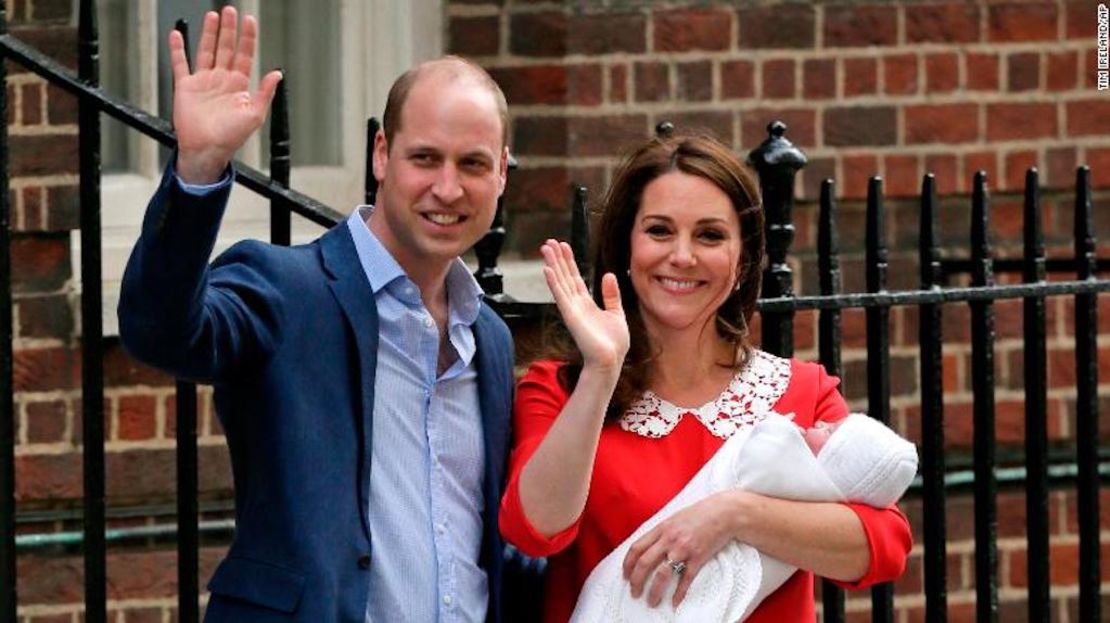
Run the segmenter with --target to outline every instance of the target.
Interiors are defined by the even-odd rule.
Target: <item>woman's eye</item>
[[[666,227],[659,225],[654,225],[648,227],[645,231],[648,235],[657,237],[666,235],[670,232]]]
[[[706,230],[701,233],[700,236],[703,239],[708,241],[715,242],[721,241],[725,239],[725,235],[721,232],[717,230]]]

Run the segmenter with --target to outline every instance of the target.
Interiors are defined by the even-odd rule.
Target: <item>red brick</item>
[[[127,355],[117,340],[113,340],[105,345],[104,362],[104,376],[106,388],[142,385],[153,387],[168,387],[174,385],[174,379],[163,372],[139,363]]]
[[[1070,39],[1081,39],[1094,40],[1097,35],[1097,7],[1099,3],[1097,0],[1066,0],[1065,4],[1066,20],[1066,37]]]
[[[176,432],[177,421],[176,416],[176,410],[177,404],[175,395],[171,395],[163,398],[163,406],[165,414],[165,418],[163,436],[166,439],[173,439],[177,437]]]
[[[824,45],[831,47],[887,46],[897,44],[897,7],[889,6],[851,4],[827,6],[825,12],[824,35]]]
[[[958,193],[958,170],[957,157],[950,154],[930,154],[925,157],[925,173],[931,172],[935,174],[937,192],[940,196]]]
[[[1078,54],[1073,51],[1063,51],[1061,52],[1053,52],[1046,54],[1046,89],[1050,91],[1068,91],[1078,87]]]
[[[562,65],[534,65],[504,68],[492,68],[490,74],[503,90],[508,101],[515,105],[548,104],[567,104],[568,84],[567,66]]]
[[[802,94],[805,99],[828,99],[836,96],[837,68],[835,59],[809,59],[803,63],[803,87]]]
[[[673,122],[676,129],[696,132],[701,131],[709,132],[727,145],[732,142],[733,113],[726,111],[681,111],[669,113],[659,118],[659,121],[665,120]]]
[[[905,143],[910,144],[938,143],[947,144],[973,142],[979,138],[978,115],[978,104],[961,104],[911,105],[904,108]]]
[[[48,221],[45,227],[49,232],[66,231],[79,228],[79,208],[80,204],[79,187],[74,184],[66,184],[66,185],[46,187],[48,211],[47,216]]]
[[[155,414],[157,401],[153,396],[120,396],[118,403],[118,427],[116,437],[120,440],[127,440],[132,441],[153,439],[156,434]]]
[[[987,123],[987,139],[991,141],[1014,140],[1055,137],[1058,131],[1056,119],[1056,105],[1049,103],[1000,103],[987,105],[986,115]]]
[[[63,22],[68,24],[73,15],[74,7],[71,2],[63,0],[35,0],[33,6],[33,17],[36,23]]]
[[[885,194],[889,197],[914,197],[919,195],[921,180],[918,157],[914,155],[891,154],[884,158],[885,178]]]
[[[815,47],[815,23],[816,19],[814,7],[801,4],[776,4],[776,5],[740,9],[738,13],[739,27],[739,47],[743,49],[802,49]]]
[[[546,210],[563,211],[567,210],[569,191],[571,182],[568,170],[563,167],[543,167],[539,168],[521,168],[513,173],[511,183],[507,185],[506,200],[512,206],[527,206],[529,210]]]
[[[648,135],[648,126],[646,117],[640,114],[593,116],[571,118],[568,123],[568,139],[571,153],[577,156],[614,156],[619,155],[632,144],[644,140]]]
[[[610,101],[616,103],[623,103],[627,101],[628,97],[628,67],[623,64],[610,66],[609,70],[610,92],[609,97]]]
[[[23,188],[21,192],[23,204],[21,209],[22,211],[23,221],[22,225],[15,228],[18,231],[29,232],[46,230],[45,216],[43,196],[44,194],[42,187],[37,186]]]
[[[45,135],[9,135],[10,157],[10,169],[12,177],[31,176],[45,176],[65,174],[74,174],[78,172],[77,139],[76,135],[49,134]]]
[[[1067,188],[1074,184],[1077,161],[1077,155],[1075,147],[1060,147],[1046,150],[1045,160],[1046,164],[1045,177],[1041,183],[1053,188]]]
[[[47,27],[45,28],[33,28],[19,29],[18,33],[14,33],[20,40],[36,49],[46,56],[75,72],[77,68],[77,36],[76,29],[71,27]],[[12,62],[7,64],[9,76],[28,72],[27,69],[17,63]]]
[[[754,96],[754,64],[749,61],[740,60],[723,62],[720,66],[720,73],[721,95],[723,99],[749,98]]]
[[[16,98],[17,90],[16,85],[8,84],[5,89],[6,104],[6,123],[10,126],[15,125],[17,120],[16,118],[17,106],[15,105],[17,97]]]
[[[900,54],[883,57],[884,93],[892,95],[906,95],[918,93],[918,57],[914,54]]]
[[[878,61],[872,57],[844,58],[844,95],[848,97],[852,96],[873,94],[877,93]]]
[[[823,121],[826,145],[837,147],[854,146],[878,146],[895,144],[897,137],[897,118],[896,109],[891,106],[855,106],[853,107],[832,107],[825,110]]]
[[[16,457],[16,500],[24,502],[35,500],[55,500],[81,498],[82,493],[82,479],[81,456],[75,452],[65,454],[29,454]],[[21,595],[21,599],[27,599],[30,603],[30,598]]]
[[[683,9],[658,10],[654,14],[654,52],[669,52],[699,50],[725,50],[731,48],[731,12],[720,9]]]
[[[768,138],[767,126],[774,121],[783,121],[787,127],[786,138],[798,146],[816,146],[816,113],[811,109],[760,108],[741,112],[741,144],[753,148]]]
[[[788,99],[795,97],[796,87],[796,78],[795,61],[791,59],[772,59],[764,61],[762,68],[762,94],[764,98]]]
[[[966,57],[966,75],[967,89],[973,91],[992,90],[998,90],[1000,85],[999,75],[1000,71],[1000,62],[997,54],[983,53],[969,53]]]
[[[561,156],[568,154],[567,129],[568,120],[564,117],[558,116],[526,117],[520,116],[514,119],[513,145],[516,155],[536,155]]]
[[[713,96],[713,67],[711,61],[706,60],[676,64],[677,88],[677,99],[688,101],[704,101],[711,100]]]
[[[590,106],[600,105],[602,101],[602,70],[600,66],[595,64],[584,64],[567,66],[568,78],[568,103],[573,105]]]
[[[56,443],[68,441],[66,434],[67,416],[67,402],[60,400],[50,400],[52,401],[34,402],[28,403],[25,407],[27,418],[27,442],[32,444],[39,443]]]
[[[802,196],[808,200],[815,200],[820,197],[820,190],[822,182],[827,179],[835,181],[836,175],[836,160],[832,157],[826,158],[812,158],[801,172],[802,178]],[[796,238],[798,246],[812,247],[814,243],[809,234],[803,235],[802,219],[796,219],[795,224],[797,231]],[[812,217],[805,225],[805,229],[813,229],[812,222],[816,217]]]
[[[76,97],[54,85],[48,85],[46,89],[47,105],[47,115],[48,123],[52,125],[63,125],[76,124],[78,115],[78,105]]]
[[[938,53],[925,56],[926,84],[926,92],[931,94],[951,92],[957,89],[959,85],[959,60],[955,54],[947,53]]]
[[[964,155],[964,174],[963,187],[965,192],[971,193],[974,174],[979,171],[985,171],[988,177],[988,181],[993,182],[998,176],[998,168],[997,153],[993,151],[987,151],[983,152],[975,152]]]
[[[840,184],[844,198],[852,198],[857,199],[866,197],[868,182],[871,176],[879,174],[878,159],[872,155],[850,155],[842,157],[842,180]],[[842,234],[846,231],[842,229]]]
[[[1101,98],[1068,102],[1066,106],[1067,128],[1069,136],[1093,136],[1110,134],[1110,100]]]
[[[43,85],[39,83],[30,83],[22,86],[21,90],[22,104],[21,108],[23,125],[37,125],[43,123],[42,107]]]
[[[1009,2],[988,6],[988,37],[990,41],[1001,42],[1012,42],[1053,40],[1057,38],[1057,6],[1055,2],[1023,3]]]
[[[1009,54],[1007,58],[1008,91],[1015,92],[1035,90],[1040,89],[1040,71],[1041,61],[1040,54],[1035,52]]]
[[[637,62],[634,67],[635,101],[640,102],[665,101],[671,98],[669,70],[668,64],[664,62]]]
[[[573,54],[583,54],[593,56],[616,53],[643,53],[646,49],[646,15],[642,13],[602,13],[573,15],[568,35],[568,51]]]
[[[1089,49],[1086,54],[1083,66],[1081,68],[1081,72],[1083,76],[1084,83],[1084,87],[1093,90],[1097,88],[1097,49]]]
[[[1091,173],[1091,183],[1094,188],[1105,188],[1110,187],[1110,149],[1100,149],[1088,148],[1086,151],[1086,156],[1084,164],[1090,167]]]
[[[20,293],[32,292],[37,293],[51,292],[62,288],[71,276],[70,253],[68,235],[18,235],[12,238],[11,254],[12,286],[13,292]]]
[[[496,16],[469,17],[453,16],[449,20],[448,48],[452,53],[470,56],[482,56],[498,54],[500,46],[500,18]]]
[[[111,498],[129,498],[170,495],[176,489],[176,465],[175,450],[171,449],[133,449],[123,452],[110,452],[106,454],[106,490]],[[227,449],[221,445],[202,445],[198,446],[198,489],[202,494],[227,493],[231,491],[230,464]]]
[[[1007,154],[1005,158],[1006,182],[1005,188],[1011,190],[1020,191],[1024,190],[1026,172],[1029,168],[1038,166],[1038,157],[1036,152],[1023,150]]]
[[[19,312],[18,336],[25,338],[43,338],[68,339],[72,337],[74,327],[73,308],[66,294],[51,295],[22,298],[17,301]]]
[[[510,16],[510,52],[516,55],[538,57],[554,57],[565,56],[567,49],[568,16],[560,12],[539,12],[537,13],[520,13]]]
[[[978,6],[947,2],[940,4],[908,5],[905,8],[905,31],[907,41],[911,43],[967,43],[980,41],[980,10]]]

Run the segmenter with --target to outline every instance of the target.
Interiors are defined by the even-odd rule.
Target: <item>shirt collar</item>
[[[375,208],[370,205],[360,205],[355,208],[347,220],[347,225],[355,244],[357,254],[372,291],[376,296],[383,288],[396,298],[408,304],[422,304],[418,290],[399,264],[369,228],[367,220]],[[446,285],[448,296],[449,326],[460,324],[469,325],[474,323],[479,313],[483,292],[463,261],[457,257],[452,263],[446,277]]]

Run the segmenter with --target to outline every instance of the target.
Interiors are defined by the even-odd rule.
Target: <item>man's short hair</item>
[[[401,128],[403,107],[413,87],[428,72],[443,72],[451,79],[475,80],[479,84],[487,89],[494,98],[502,128],[502,138],[503,146],[508,145],[509,129],[509,118],[507,102],[502,90],[485,69],[470,60],[454,55],[450,55],[422,63],[408,70],[394,82],[389,92],[383,117],[383,129],[387,144],[391,146],[393,137]]]

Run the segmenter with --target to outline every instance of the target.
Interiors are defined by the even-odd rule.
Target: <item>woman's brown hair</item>
[[[707,179],[728,196],[739,218],[741,238],[741,254],[738,280],[734,291],[717,310],[715,326],[719,336],[735,346],[732,368],[738,372],[748,361],[751,350],[748,330],[759,293],[764,252],[764,218],[756,181],[750,171],[730,149],[711,136],[703,134],[688,134],[652,139],[631,153],[617,171],[604,203],[595,242],[592,288],[595,299],[600,307],[601,276],[611,271],[617,278],[630,333],[630,349],[624,361],[620,377],[606,413],[606,422],[617,419],[645,391],[650,366],[658,354],[651,344],[641,319],[638,297],[629,277],[632,229],[644,190],[652,181],[670,172],[677,171]],[[559,381],[568,392],[574,388],[582,368],[581,354],[573,346],[562,353],[567,364],[560,369]]]

